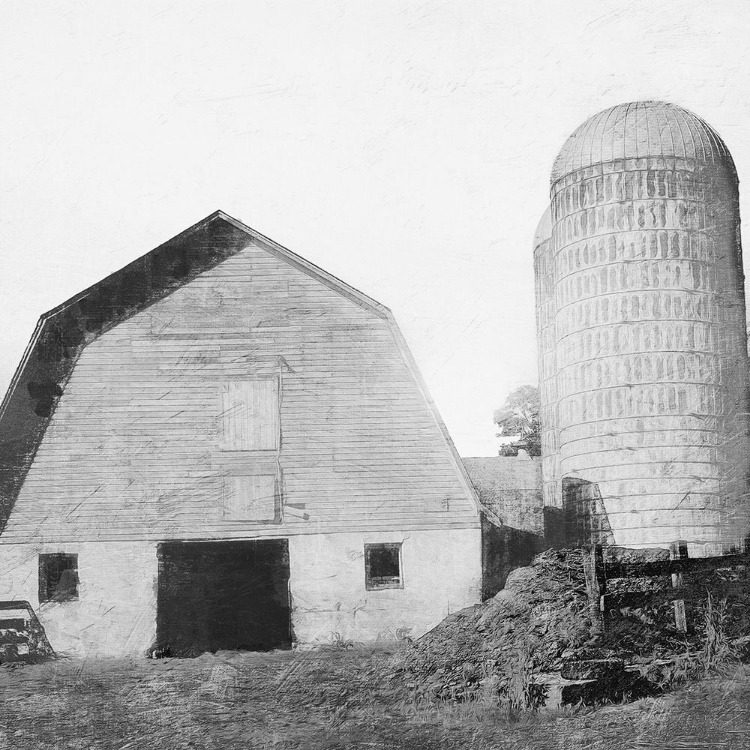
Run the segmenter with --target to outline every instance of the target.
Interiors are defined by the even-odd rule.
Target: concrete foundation
[[[480,529],[442,531],[359,533],[293,536],[289,538],[291,615],[293,636],[297,644],[315,646],[339,640],[360,642],[420,636],[449,614],[478,602],[482,585]],[[56,545],[0,544],[0,600],[28,600],[40,618],[55,653],[86,657],[144,656],[155,643],[158,571],[157,544],[152,542],[92,543]],[[62,602],[39,602],[39,554],[58,553],[78,554],[78,599]],[[401,543],[403,588],[367,590],[365,580],[364,545],[368,543]]]
[[[156,544],[140,542],[121,543],[80,543],[61,545],[0,545],[0,599],[21,599],[29,601],[36,612],[56,653],[87,657],[92,656],[144,655],[155,639],[157,566]],[[39,603],[39,554],[56,553],[78,554],[78,600]]]
[[[480,601],[481,583],[481,533],[479,529],[398,533],[310,535],[290,538],[292,623],[295,640],[301,644],[319,644],[338,639],[363,642],[400,637],[417,637],[433,627],[447,615]],[[402,542],[403,588],[368,591],[365,586],[364,543]]]

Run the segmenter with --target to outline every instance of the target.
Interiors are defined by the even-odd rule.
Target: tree
[[[519,448],[525,449],[532,456],[541,456],[540,404],[540,400],[538,388],[526,384],[516,389],[509,394],[503,406],[494,412],[493,419],[500,430],[497,436],[512,436],[516,438],[500,450],[503,455],[516,455]]]

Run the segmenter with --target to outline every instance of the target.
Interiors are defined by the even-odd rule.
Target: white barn
[[[0,600],[28,600],[37,612],[54,649],[78,655],[140,655],[159,647],[181,656],[224,648],[263,649],[343,640],[362,641],[423,633],[451,612],[479,601],[482,575],[480,513],[477,497],[389,309],[225,214],[217,212],[146,255],[42,316],[0,411]]]

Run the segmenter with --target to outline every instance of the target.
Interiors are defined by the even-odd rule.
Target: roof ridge
[[[235,218],[222,211],[217,211],[215,216],[219,217],[263,243],[269,246],[283,255],[285,259],[294,265],[300,266],[302,270],[320,277],[320,280],[325,280],[336,286],[354,295],[368,307],[370,307],[382,317],[391,312],[386,306],[358,289],[297,254]]]

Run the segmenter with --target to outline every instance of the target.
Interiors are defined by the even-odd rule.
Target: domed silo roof
[[[551,177],[552,184],[566,174],[598,164],[618,160],[651,157],[675,157],[724,166],[735,172],[734,164],[726,144],[712,127],[695,114],[674,104],[660,101],[641,101],[617,105],[594,115],[577,128],[564,144],[555,161]]]
[[[536,248],[544,242],[551,238],[552,226],[551,209],[548,207],[545,211],[537,227],[534,237],[533,247]]]

